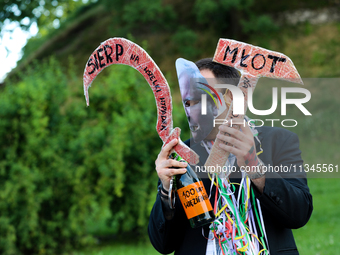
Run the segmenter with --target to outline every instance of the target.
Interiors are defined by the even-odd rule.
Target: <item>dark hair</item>
[[[206,58],[199,60],[195,63],[199,69],[200,70],[208,69],[209,70],[214,74],[216,78],[233,78],[237,83],[235,84],[236,86],[238,82],[239,77],[240,79],[240,75],[239,73],[235,68],[227,66],[215,62],[214,63],[212,58]]]

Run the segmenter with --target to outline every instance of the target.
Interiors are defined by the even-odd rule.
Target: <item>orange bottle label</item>
[[[198,182],[194,183],[177,190],[179,197],[184,209],[188,219],[190,219],[197,216],[201,214],[212,210],[212,207],[205,189],[201,180]]]

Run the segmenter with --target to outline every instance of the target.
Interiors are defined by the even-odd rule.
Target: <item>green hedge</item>
[[[96,225],[100,226],[104,221],[107,233],[118,235],[132,231],[140,236],[145,236],[149,212],[155,197],[157,177],[154,167],[154,161],[162,143],[155,129],[156,121],[156,110],[155,101],[151,90],[142,75],[129,66],[113,66],[108,68],[95,80],[90,92],[90,107],[86,108],[81,79],[76,78],[71,64],[68,71],[63,70],[55,60],[51,59],[48,63],[37,64],[23,76],[21,81],[16,84],[7,84],[0,92],[0,254],[54,254],[93,243],[95,234],[101,232]]]

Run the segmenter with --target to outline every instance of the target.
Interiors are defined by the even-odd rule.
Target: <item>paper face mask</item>
[[[183,106],[186,114],[193,139],[197,143],[206,138],[213,129],[214,119],[224,112],[226,108],[222,93],[218,93],[213,87],[209,85],[207,81],[201,74],[198,68],[193,62],[180,58],[176,62],[176,69],[178,77]]]

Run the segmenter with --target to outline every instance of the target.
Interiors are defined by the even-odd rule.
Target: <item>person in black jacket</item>
[[[214,140],[220,130],[232,136],[218,134],[218,138],[229,143],[230,145],[221,145],[222,149],[235,155],[236,159],[235,164],[238,170],[242,167],[256,165],[260,162],[266,166],[279,167],[291,170],[287,171],[272,171],[260,176],[249,173],[255,196],[260,203],[268,240],[270,254],[298,254],[293,235],[291,230],[304,226],[308,221],[313,210],[312,199],[307,183],[305,172],[301,171],[303,163],[297,135],[283,128],[267,127],[257,127],[258,139],[254,139],[253,134],[248,126],[240,126],[240,130],[233,129],[227,125],[221,125],[214,128],[204,140]],[[163,254],[168,254],[175,251],[175,254],[206,254],[207,242],[209,231],[209,225],[195,229],[191,228],[179,199],[176,199],[175,209],[170,209],[167,199],[162,197],[158,194],[150,215],[148,230],[150,240],[157,251]],[[186,170],[186,163],[179,162],[168,158],[172,148],[179,142],[175,139],[162,148],[155,163],[159,181],[165,190],[169,190],[169,183],[172,175],[183,174]],[[206,78],[227,78],[239,76],[235,69],[214,62],[210,59],[203,59],[196,63],[202,75]],[[206,148],[202,146],[200,142],[189,140],[185,142],[201,157],[198,166],[203,166],[208,156]],[[229,176],[231,182],[240,182],[240,175],[238,171]],[[202,178],[206,191],[210,191],[210,179]],[[211,200],[214,196],[216,191],[214,187],[211,191]],[[231,92],[228,96],[230,101],[232,97]],[[291,169],[299,169],[296,173]],[[262,149],[263,153],[256,155]]]

